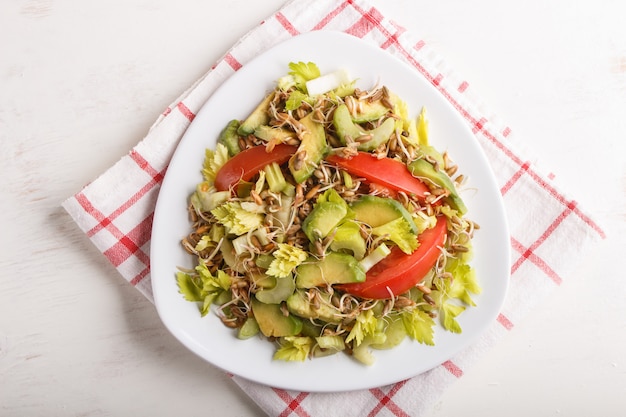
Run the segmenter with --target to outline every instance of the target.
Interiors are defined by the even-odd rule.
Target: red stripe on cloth
[[[107,227],[111,222],[110,218],[105,216],[100,211],[96,209],[88,198],[82,193],[78,193],[75,197],[77,201],[86,213],[90,214],[93,218],[99,222],[96,226],[86,232],[87,237],[92,237],[96,233],[103,228]]]
[[[108,229],[115,218],[116,218],[124,212],[149,191],[157,184],[153,181],[150,181],[122,205],[120,206],[108,216],[96,217],[92,211],[93,207],[82,206],[85,210],[100,222],[86,233],[88,237],[91,237],[104,228]],[[87,203],[86,198],[81,204],[82,205]]]
[[[502,134],[504,137],[508,137],[511,133],[511,128],[507,127],[505,127],[502,132]]]
[[[443,74],[439,73],[432,79],[432,83],[436,86],[438,86],[440,85],[442,80],[443,80]]]
[[[397,34],[400,35],[405,32],[406,32],[406,29],[402,26],[393,21],[390,21],[390,23],[395,29]],[[397,36],[396,39],[398,38]]]
[[[486,123],[487,123],[487,119],[483,117],[484,118],[481,118],[473,124],[472,128],[472,132],[475,134],[483,130]]]
[[[567,208],[559,215],[546,231],[542,237],[536,242],[537,246],[544,242],[563,221],[567,217],[577,208],[577,202],[573,200],[567,204]]]
[[[513,323],[504,315],[501,313],[500,313],[497,318],[497,320],[505,329],[510,330],[514,327]]]
[[[569,201],[561,194],[549,183],[543,179],[543,177],[533,170],[529,169],[528,173],[535,182],[545,190],[562,205],[568,207],[573,203]],[[586,224],[594,230],[601,238],[605,238],[606,236],[603,230],[584,213],[580,209],[575,203],[572,212],[577,216]]]
[[[292,24],[282,13],[279,12],[275,15],[278,22],[293,36],[300,34],[300,33]]]
[[[108,228],[112,221],[134,204],[156,186],[162,182],[166,169],[160,172],[156,171],[138,152],[132,151],[129,155],[132,160],[136,162],[139,167],[151,176],[151,180],[147,183],[134,194],[123,204],[107,216],[99,212],[84,195],[80,194],[76,198],[86,212],[92,215],[99,223],[91,229],[86,232],[87,237],[91,237],[104,228]]]
[[[235,71],[238,71],[242,66],[242,65],[232,54],[228,53],[224,56],[224,59],[229,66]]]
[[[455,364],[452,361],[448,360],[441,365],[446,369],[453,375],[458,378],[462,377],[463,375],[463,371]]]
[[[147,254],[140,249],[150,239],[153,220],[153,213],[152,213],[143,220],[128,233],[122,236],[116,236],[117,243],[103,252],[106,258],[116,267],[120,265],[130,257],[134,255],[143,263],[148,266],[150,262]]]
[[[369,391],[377,398],[378,402],[376,406],[368,413],[368,417],[373,417],[377,415],[384,406],[395,416],[409,417],[411,415],[408,414],[392,400],[392,397],[405,385],[407,381],[406,381],[401,381],[393,385],[392,389],[386,394],[379,388],[370,389]]]
[[[414,47],[415,50],[418,51],[423,48],[426,44],[424,40],[419,40]]]
[[[166,170],[158,171],[139,153],[133,150],[129,156],[140,168],[150,176],[150,180],[127,200],[109,215],[107,216],[94,206],[84,194],[80,193],[76,195],[76,199],[83,209],[98,221],[97,225],[86,232],[87,236],[92,237],[102,229],[106,229],[118,242],[103,252],[106,258],[116,267],[125,261],[131,256],[134,256],[147,267],[129,281],[135,285],[143,279],[149,272],[150,259],[148,255],[140,248],[150,240],[153,217],[152,212],[129,232],[125,234],[114,224],[114,220],[131,207],[151,190],[162,182]]]
[[[382,27],[381,22],[383,17],[377,9],[372,8],[367,11],[365,11],[352,3],[353,7],[360,13],[361,13],[362,17],[350,27],[345,30],[345,32],[354,36],[361,38],[363,37],[373,29]],[[390,38],[393,36],[386,31],[389,39]]]
[[[341,3],[339,6],[332,10],[317,23],[313,28],[313,30],[318,30],[322,29],[331,21],[338,15],[349,5],[353,3],[351,0],[349,0]]]
[[[402,27],[394,24],[394,27],[396,27],[396,32],[395,32],[389,37],[387,39],[384,43],[379,46],[383,49],[386,49],[392,45],[398,44],[399,42],[399,38],[405,31],[406,30]]]
[[[94,207],[88,199],[81,193],[76,196],[77,200],[83,209],[99,222],[96,226],[86,232],[87,236],[91,237],[101,230],[107,228],[116,238],[124,234],[112,225],[114,219],[124,212],[127,208],[133,205],[139,197],[138,196],[145,194],[146,190],[153,188],[145,186],[139,192],[134,195],[110,215],[106,216]]]
[[[550,184],[543,179],[540,175],[532,170],[529,170],[529,173],[534,180],[538,184],[560,203],[569,208],[572,202],[570,202],[561,194]],[[570,209],[573,213],[581,219],[581,220],[595,231],[597,232],[600,237],[605,238],[605,234],[603,230],[584,213],[580,209],[574,202],[574,207]]]
[[[469,83],[466,81],[462,81],[458,87],[457,90],[458,91],[461,93],[464,93],[467,89],[469,87]]]
[[[195,118],[195,114],[182,102],[178,102],[176,108],[191,122]]]
[[[547,276],[555,283],[559,286],[562,282],[562,279],[543,259],[538,256],[530,249],[526,248],[518,241],[513,238],[511,238],[512,247],[518,252],[521,253],[521,257],[512,265],[511,269],[511,273],[514,273],[521,265],[525,260],[529,260],[543,272]]]
[[[272,388],[275,393],[288,405],[279,415],[281,417],[286,417],[294,413],[301,417],[311,417],[301,406],[302,401],[308,396],[308,393],[304,392],[299,393],[296,397],[293,397],[287,393],[284,389]]]
[[[172,109],[171,107],[167,107],[165,110],[164,112],[163,110],[162,116],[166,116],[171,113]]]
[[[157,171],[138,151],[132,150],[129,155],[132,160],[136,162],[139,167],[144,171],[150,175],[155,183],[160,184],[164,178],[165,170],[161,172]]]
[[[525,162],[525,163],[521,165],[520,169],[516,171],[512,177],[507,181],[501,189],[500,191],[502,195],[505,195],[512,187],[523,175],[523,174],[527,172],[530,166],[530,162]]]
[[[150,265],[148,264],[143,270],[129,281],[132,286],[136,286],[142,280],[150,273]]]
[[[75,198],[84,210],[97,220],[100,225],[106,225],[107,230],[119,241],[112,247],[103,252],[106,258],[116,267],[131,255],[135,255],[149,269],[149,258],[147,254],[141,251],[139,247],[147,242],[150,238],[152,219],[153,214],[143,221],[128,235],[124,235],[104,214],[94,207],[84,194],[78,193]],[[146,276],[148,271],[144,270],[130,281],[134,286]],[[137,239],[136,244],[132,239],[133,237]]]
[[[81,206],[86,213],[90,214],[93,218],[99,222],[96,226],[87,232],[88,237],[93,236],[96,232],[104,227],[108,227],[111,223],[110,218],[105,216],[102,212],[95,208],[89,199],[82,193],[78,193],[75,197],[77,201]],[[121,236],[122,234],[120,231],[119,233]]]

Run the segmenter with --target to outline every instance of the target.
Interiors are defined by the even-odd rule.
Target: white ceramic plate
[[[509,236],[500,194],[485,156],[465,122],[439,92],[418,73],[389,54],[358,39],[338,32],[320,31],[298,36],[276,46],[241,68],[218,89],[199,112],[178,146],[163,182],[156,207],[151,246],[151,274],[156,306],[161,319],[172,334],[189,349],[212,364],[231,373],[253,381],[280,388],[316,392],[329,392],[362,389],[385,385],[409,378],[443,363],[476,339],[495,319],[504,300],[509,278]],[[193,259],[182,250],[179,242],[190,230],[187,209],[188,198],[202,178],[200,172],[206,147],[213,148],[219,133],[230,119],[244,119],[268,91],[274,87],[277,78],[288,72],[288,62],[314,61],[324,74],[343,67],[359,79],[358,86],[371,89],[379,80],[406,101],[412,114],[416,116],[423,106],[427,106],[431,143],[441,150],[447,149],[469,181],[463,196],[469,210],[468,217],[482,225],[474,240],[476,256],[473,262],[483,293],[474,297],[478,305],[465,311],[459,318],[464,333],[456,335],[437,327],[434,347],[407,340],[393,350],[373,351],[378,361],[372,366],[365,366],[342,354],[295,363],[271,360],[275,349],[268,341],[257,338],[238,340],[232,330],[225,327],[213,313],[201,318],[196,304],[184,300],[178,290],[174,275],[178,266],[193,267]]]

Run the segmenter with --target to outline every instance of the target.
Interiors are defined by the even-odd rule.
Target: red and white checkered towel
[[[512,254],[509,296],[498,318],[474,345],[432,370],[411,379],[388,386],[355,392],[326,394],[287,391],[259,385],[234,376],[234,380],[271,416],[332,416],[359,415],[378,416],[417,416],[427,412],[449,383],[463,376],[464,371],[515,325],[532,306],[562,282],[580,257],[595,242],[605,236],[603,230],[569,197],[531,163],[530,155],[524,155],[512,146],[511,130],[479,106],[466,81],[452,73],[424,42],[384,16],[364,0],[292,0],[244,37],[199,80],[186,91],[159,117],[146,136],[131,152],[101,176],[63,203],[65,208],[91,240],[127,280],[147,297],[152,300],[149,263],[149,250],[153,212],[160,185],[172,153],[196,113],[219,85],[249,60],[281,41],[304,32],[326,29],[344,31],[379,47],[409,64],[441,93],[469,125],[490,161],[502,193],[510,226]]]

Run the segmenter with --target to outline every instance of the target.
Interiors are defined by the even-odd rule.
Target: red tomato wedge
[[[273,162],[281,164],[287,161],[296,151],[298,147],[284,144],[277,144],[271,152],[267,152],[266,147],[261,145],[249,148],[240,152],[228,160],[219,170],[216,175],[215,182],[215,188],[219,191],[225,191],[236,185],[241,181],[248,181],[262,169],[267,165]]]
[[[447,232],[447,221],[445,216],[439,216],[436,225],[432,228],[426,230],[418,236],[420,246],[411,254],[406,254],[397,247],[392,248],[391,253],[368,271],[364,282],[360,283],[338,285],[337,288],[350,294],[365,298],[380,299],[390,298],[390,292],[394,295],[403,294],[420,282],[435,264],[440,254],[440,248],[444,243]]]
[[[367,152],[360,152],[349,158],[344,158],[337,155],[331,155],[326,158],[327,161],[343,169],[356,176],[364,178],[369,182],[381,185],[387,188],[397,191],[402,191],[410,195],[413,194],[422,201],[429,191],[429,187],[420,180],[412,175],[405,165],[399,161],[388,158],[379,159]]]

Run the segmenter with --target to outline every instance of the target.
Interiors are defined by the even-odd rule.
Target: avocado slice
[[[362,101],[360,105],[359,111],[354,115],[351,116],[352,121],[358,124],[372,121],[377,120],[385,115],[390,112],[390,109],[386,106],[379,100],[376,100],[371,102],[367,101]]]
[[[360,260],[365,256],[366,248],[366,244],[365,239],[361,236],[359,224],[353,220],[347,220],[338,227],[337,228],[330,246],[330,250],[337,252],[347,251],[351,252],[355,259]]]
[[[260,330],[257,322],[254,317],[248,317],[245,321],[243,325],[239,329],[237,333],[237,338],[244,340],[252,337],[258,334]]]
[[[322,324],[318,324],[307,317],[303,316],[299,316],[308,319],[306,320],[302,320],[303,324],[301,335],[315,338],[321,336],[323,329]],[[291,314],[299,315],[289,307],[289,300],[293,304],[293,300],[297,298],[303,302],[306,300],[300,296],[299,298],[295,292],[287,301],[287,307]]]
[[[255,287],[261,289],[270,289],[275,287],[277,283],[277,278],[273,276],[268,275],[262,272],[250,272],[248,275]],[[270,255],[267,255],[272,259],[274,258]]]
[[[302,223],[302,229],[311,242],[324,238],[329,235],[334,228],[343,220],[347,213],[347,204],[333,201],[324,201],[316,203],[313,209]]]
[[[417,159],[409,164],[408,167],[411,173],[418,178],[424,178],[431,181],[432,183],[449,191],[450,195],[446,198],[451,207],[455,209],[462,215],[467,212],[467,208],[457,191],[455,185],[451,179],[444,171],[436,170],[432,164],[423,159]]]
[[[270,119],[269,112],[270,104],[275,94],[272,92],[263,99],[252,112],[241,124],[238,128],[237,133],[242,136],[246,136],[250,134],[253,134],[256,128],[262,125],[267,125]]]
[[[369,135],[373,136],[370,140],[360,143],[357,148],[362,151],[370,151],[375,149],[380,145],[387,142],[392,134],[395,130],[395,120],[392,118],[388,118],[379,126],[371,130],[367,130],[354,122],[346,105],[342,104],[336,108],[333,117],[333,123],[340,141],[345,144],[347,135],[355,139],[364,135]]]
[[[287,299],[295,290],[295,284],[292,274],[287,275],[289,276],[276,278],[276,285],[269,289],[262,289],[256,292],[256,299],[261,302],[267,304],[279,304]]]
[[[319,319],[331,323],[339,323],[342,321],[341,312],[330,303],[330,294],[323,292],[319,293],[323,300],[319,304],[319,308],[314,308],[309,301],[308,298],[303,290],[296,290],[286,301],[287,307],[290,312],[295,315],[307,319]],[[307,329],[308,332],[314,329]]]
[[[301,183],[307,180],[313,173],[322,159],[326,156],[330,149],[326,140],[325,131],[323,125],[314,121],[311,112],[308,115],[298,121],[305,127],[298,135],[301,142],[295,154],[290,158],[288,166],[296,182]]]
[[[220,251],[226,264],[234,271],[241,273],[245,273],[244,263],[240,257],[236,255],[233,245],[231,240],[224,238],[221,246],[220,247]]]
[[[424,157],[428,157],[433,160],[437,162],[440,166],[444,166],[444,159],[442,154],[436,149],[433,146],[429,145],[425,145],[421,144],[418,148],[419,153],[421,153]]]
[[[405,219],[409,225],[412,232],[417,233],[417,227],[414,222],[411,215],[403,205],[396,200],[369,195],[364,195],[350,205],[355,214],[355,220],[362,222],[373,228],[381,226],[401,217]]]
[[[301,288],[310,288],[327,285],[360,282],[364,282],[366,276],[364,271],[357,260],[352,256],[348,254],[336,252],[331,252],[321,259],[311,257],[297,267],[296,268],[296,287]]]
[[[272,127],[268,125],[260,125],[253,132],[256,137],[263,140],[268,142],[273,140],[274,141],[283,143],[289,139],[297,137],[296,136],[295,132],[288,129],[283,128],[279,127]]]
[[[265,304],[253,297],[251,300],[252,311],[262,334],[267,337],[275,337],[294,336],[300,333],[302,329],[302,320],[292,315],[286,316],[282,313],[279,304]]]
[[[239,141],[239,134],[237,133],[240,126],[240,121],[235,119],[228,122],[225,128],[221,132],[218,138],[218,143],[222,143],[227,148],[228,152],[231,157],[240,152]]]

